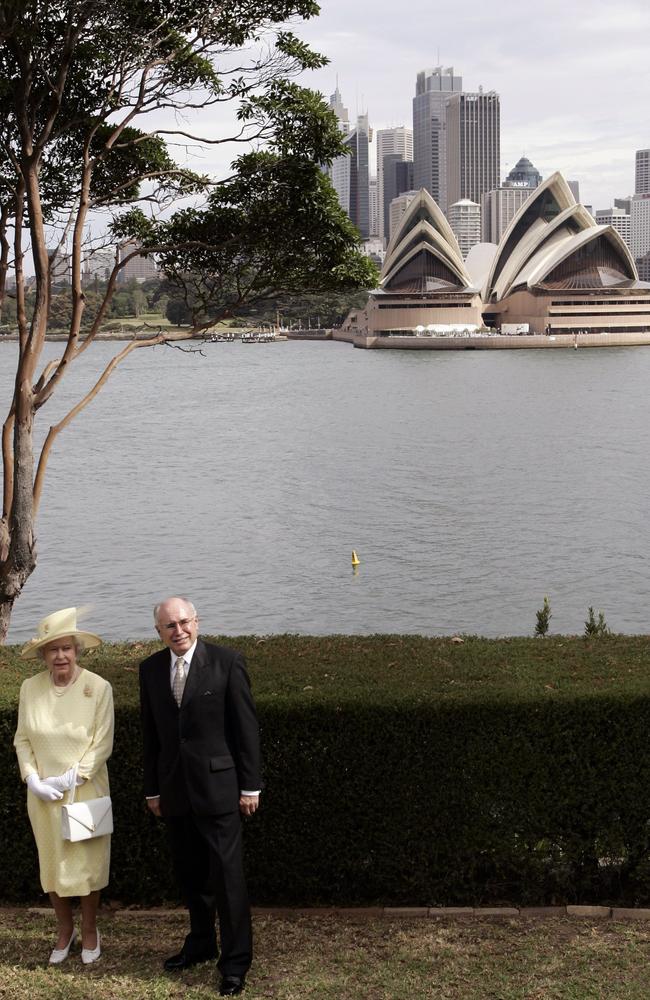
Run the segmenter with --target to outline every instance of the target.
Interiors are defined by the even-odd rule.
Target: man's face
[[[198,617],[190,606],[182,600],[173,599],[163,603],[159,609],[156,622],[156,629],[162,641],[173,651],[176,656],[181,656],[188,651],[195,641],[198,633]]]

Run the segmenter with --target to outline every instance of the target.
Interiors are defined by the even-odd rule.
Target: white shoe
[[[83,964],[90,964],[98,960],[101,954],[100,939],[99,931],[97,931],[97,946],[93,949],[82,948],[81,956]]]
[[[53,949],[49,958],[49,964],[60,964],[68,957],[70,949],[76,940],[76,931],[73,929],[70,939],[67,945],[62,949]]]

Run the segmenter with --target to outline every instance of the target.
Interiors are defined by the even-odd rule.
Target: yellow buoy
[[[355,550],[352,550],[352,566],[355,567],[359,565],[360,565],[360,561]]]

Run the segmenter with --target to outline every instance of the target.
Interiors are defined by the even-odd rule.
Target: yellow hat
[[[21,657],[25,659],[35,659],[38,649],[56,639],[76,636],[83,640],[84,646],[88,648],[93,648],[99,645],[102,641],[98,635],[77,629],[77,607],[72,607],[55,612],[47,616],[39,623],[37,635],[26,643],[21,651]]]

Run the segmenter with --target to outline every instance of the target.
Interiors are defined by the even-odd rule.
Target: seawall
[[[361,349],[440,350],[500,350],[568,348],[575,349],[650,345],[650,332],[623,332],[564,334],[545,335],[541,334],[513,335],[415,337],[382,337],[348,333],[340,336],[344,331],[334,331],[333,339],[344,340]]]

